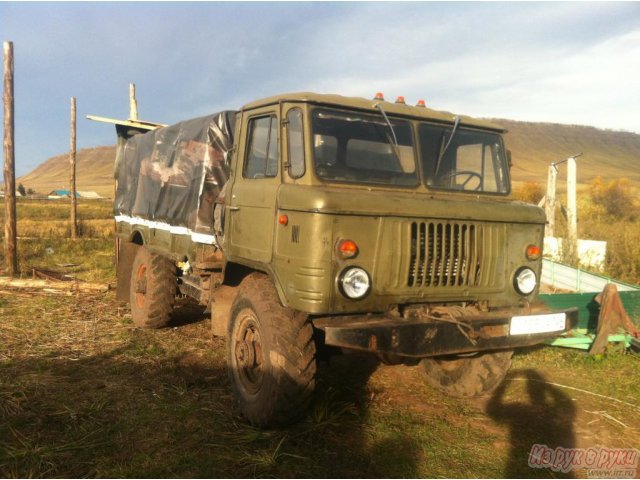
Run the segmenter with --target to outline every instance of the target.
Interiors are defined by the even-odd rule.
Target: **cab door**
[[[277,191],[280,185],[279,124],[278,111],[272,107],[252,111],[243,117],[240,137],[245,139],[239,150],[234,181],[231,192],[231,198],[227,200],[229,219],[229,257],[239,257],[254,262],[267,263],[271,261],[275,223]]]

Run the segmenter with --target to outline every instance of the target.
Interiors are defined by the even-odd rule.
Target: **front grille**
[[[408,287],[480,287],[489,286],[494,268],[497,238],[491,226],[473,223],[429,222],[410,222],[410,247],[409,266],[406,279]]]

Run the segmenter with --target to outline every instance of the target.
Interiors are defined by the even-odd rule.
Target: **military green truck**
[[[503,145],[502,128],[492,123],[427,108],[422,100],[412,107],[401,97],[390,103],[379,94],[373,100],[311,93],[277,95],[248,104],[237,111],[227,111],[164,127],[139,121],[117,121],[116,197],[118,298],[130,303],[133,320],[138,327],[161,328],[169,323],[177,293],[194,299],[210,311],[213,334],[226,337],[229,376],[242,414],[255,426],[278,426],[294,421],[302,416],[314,392],[318,354],[325,349],[370,352],[386,363],[420,365],[429,384],[447,394],[464,397],[488,394],[505,378],[515,348],[536,344],[569,330],[577,321],[576,310],[552,312],[537,304],[545,215],[539,207],[510,200],[510,156]]]

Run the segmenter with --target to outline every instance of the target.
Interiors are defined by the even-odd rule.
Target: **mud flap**
[[[117,241],[117,254],[118,262],[116,268],[117,279],[116,292],[116,299],[122,302],[129,303],[130,297],[130,281],[133,262],[138,249],[140,245],[133,243],[124,241],[118,238]]]
[[[220,337],[226,337],[228,327],[231,308],[236,294],[237,288],[223,285],[218,287],[212,292],[210,305],[211,313],[211,323],[212,335]]]

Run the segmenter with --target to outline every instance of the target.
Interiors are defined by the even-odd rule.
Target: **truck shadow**
[[[364,430],[368,408],[367,380],[377,366],[376,360],[368,357],[349,363],[354,368],[344,369],[342,360],[329,366],[330,371],[321,373],[316,398],[305,418],[291,427],[274,430],[263,430],[250,426],[239,416],[233,400],[224,362],[218,359],[179,351],[166,351],[159,355],[149,354],[154,342],[143,344],[139,340],[100,354],[72,358],[63,350],[39,357],[7,359],[0,364],[0,477],[255,477],[347,477],[414,476],[414,451],[404,452],[402,464],[379,465],[381,452],[403,449],[402,439],[389,436],[381,443],[370,442]]]
[[[546,445],[550,450],[558,447],[573,448],[577,445],[573,426],[576,415],[576,408],[573,400],[559,389],[548,383],[540,373],[532,369],[511,371],[486,404],[486,412],[495,422],[509,427],[509,454],[503,478],[522,478],[540,475],[527,462],[536,460],[536,455],[530,456],[533,445]],[[526,394],[517,396],[522,400],[509,401],[507,389],[524,387]],[[542,475],[574,478],[572,472],[554,472],[549,469]]]
[[[309,416],[311,420],[319,407],[323,408],[328,398],[336,407],[348,407],[339,422],[338,434],[350,461],[339,468],[325,472],[327,477],[368,478],[390,478],[407,477],[414,478],[422,476],[418,466],[422,455],[420,444],[403,426],[402,420],[395,417],[381,419],[372,414],[372,404],[380,389],[370,384],[370,379],[382,363],[372,354],[352,352],[339,355],[331,356],[328,362],[320,364],[316,399]],[[384,430],[384,434],[374,433],[378,429]]]
[[[201,322],[206,321],[211,318],[211,313],[205,313],[205,307],[194,303],[194,302],[188,299],[177,299],[167,328],[179,327]]]

